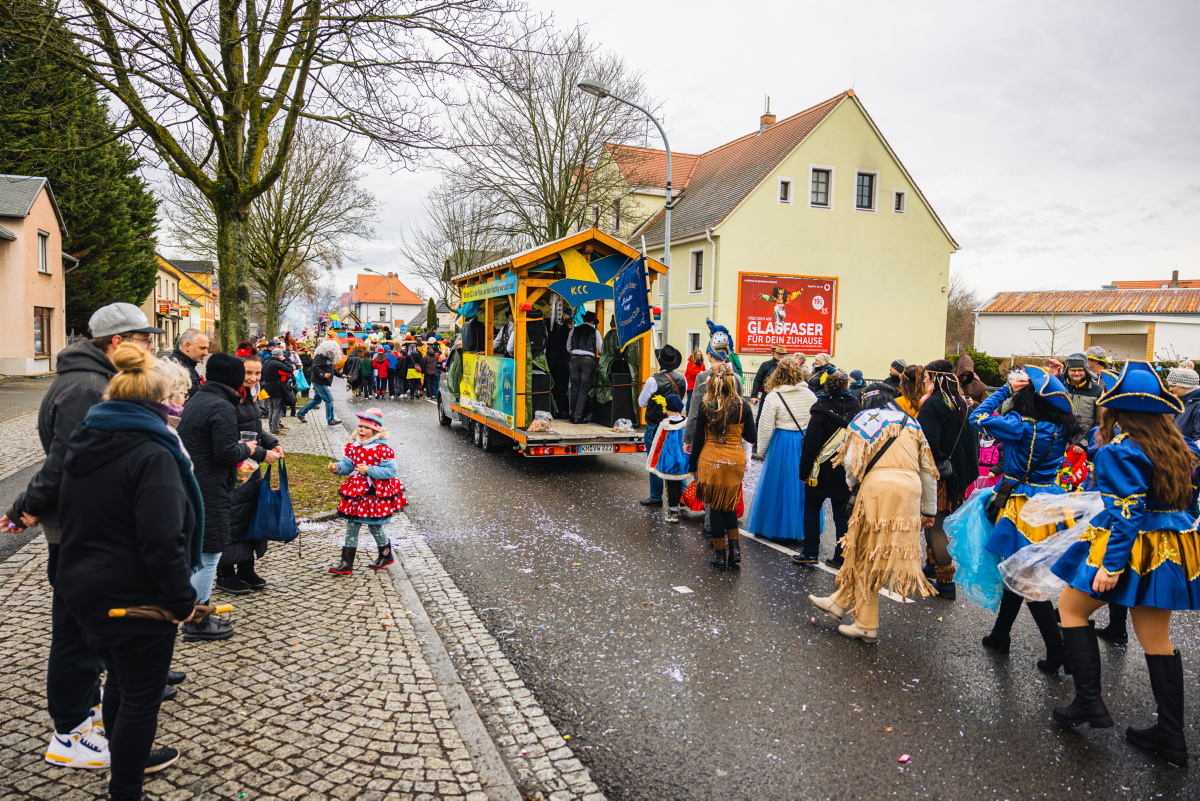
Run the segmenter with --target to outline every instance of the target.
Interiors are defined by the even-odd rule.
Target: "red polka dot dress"
[[[367,524],[379,524],[387,521],[394,513],[402,510],[407,503],[402,483],[396,478],[395,453],[385,440],[375,440],[364,445],[358,441],[352,441],[345,446],[345,456],[339,464],[340,468],[350,468],[350,475],[338,490],[341,497],[337,510],[340,517]],[[360,465],[366,465],[372,469],[368,475],[361,474],[355,469]]]

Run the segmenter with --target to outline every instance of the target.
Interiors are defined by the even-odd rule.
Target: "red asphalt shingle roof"
[[[847,91],[773,124],[693,157],[685,154],[684,159],[691,159],[686,174],[676,165],[673,153],[673,186],[684,194],[676,203],[672,216],[672,238],[684,237],[701,232],[720,223],[835,108],[852,93]],[[650,220],[641,231],[649,244],[661,244],[663,237],[663,222],[661,213]],[[663,175],[663,181],[654,186],[665,187],[665,152],[660,167],[643,153],[636,153],[646,166],[634,168],[644,175]],[[646,148],[632,148],[644,152]]]
[[[389,283],[386,277],[367,274],[358,274],[356,285],[351,289],[352,303],[363,302],[389,302]],[[391,304],[421,304],[425,303],[396,276],[391,275]]]

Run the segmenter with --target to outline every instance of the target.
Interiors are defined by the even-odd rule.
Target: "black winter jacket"
[[[220,564],[224,566],[245,561],[253,553],[265,553],[266,543],[242,542],[253,521],[257,507],[263,471],[261,467],[241,484],[236,486],[232,493],[230,517],[231,545],[223,552]],[[253,431],[257,432],[257,444],[265,450],[273,450],[279,443],[278,439],[263,429],[259,404],[252,395],[249,389],[236,408],[238,432]]]
[[[265,449],[260,445],[252,450],[249,445],[240,442],[237,413],[240,398],[237,392],[229,387],[215,382],[207,382],[196,395],[185,405],[178,428],[178,432],[192,460],[194,473],[199,484],[205,507],[203,552],[220,553],[231,543],[231,507],[237,464],[250,457],[260,462],[266,457]]]
[[[7,513],[10,520],[19,523],[21,512],[42,518],[43,526],[53,528],[56,533],[47,535],[56,539],[59,522],[58,508],[64,461],[70,437],[77,425],[83,421],[89,409],[100,401],[116,369],[104,353],[87,339],[61,350],[57,359],[57,375],[41,402],[38,415],[38,433],[46,459],[39,470],[31,479],[25,491],[16,498]]]
[[[191,386],[187,394],[189,399],[195,396],[202,385],[202,381],[196,368],[198,363],[182,352],[179,348],[175,348],[171,354],[167,357],[181,365],[188,371],[191,382]]]
[[[958,415],[958,411],[947,404],[941,394],[930,396],[921,406],[917,419],[931,448],[935,464],[940,464],[948,458],[952,467],[952,476],[944,478],[949,497],[954,498],[964,492],[979,477],[978,462],[978,435],[971,424],[962,420]]]
[[[335,375],[340,377],[342,374],[337,369],[333,361],[325,354],[320,354],[314,358],[311,370],[310,383],[314,385],[330,386]]]
[[[195,512],[189,502],[172,452],[143,431],[103,432],[80,425],[69,443],[62,486],[65,502],[61,514],[63,533],[55,583],[67,606],[87,634],[90,644],[99,645],[108,637],[170,633],[175,627],[171,623],[131,618],[109,619],[108,609],[153,604],[164,606],[180,621],[189,616],[196,596],[189,582],[190,535],[195,523]]]
[[[823,447],[839,428],[845,428],[861,410],[861,404],[847,392],[832,398],[822,394],[810,410],[810,422],[803,441],[800,466],[800,481],[807,481]],[[807,489],[824,497],[847,498],[851,494],[843,466],[833,467],[831,458],[820,465],[816,487]]]
[[[270,398],[282,398],[286,399],[290,396],[293,401],[295,396],[290,386],[294,380],[294,365],[287,361],[272,357],[263,364],[261,381],[262,389],[266,391]]]
[[[779,365],[779,361],[776,358],[772,357],[763,361],[759,366],[756,372],[752,385],[750,395],[751,398],[757,398],[764,386],[768,378],[772,375]]]
[[[838,370],[831,362],[813,370],[812,375],[808,382],[808,386],[816,395],[820,395],[824,390],[823,377],[834,373]]]

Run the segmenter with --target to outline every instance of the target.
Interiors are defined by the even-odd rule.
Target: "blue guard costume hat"
[[[1061,380],[1040,367],[1028,366],[1024,368],[1037,394],[1062,411],[1073,413],[1074,411],[1067,389]]]
[[[712,320],[706,319],[710,334],[710,341],[706,352],[716,360],[731,363],[740,380],[744,380],[742,366],[733,346],[733,340],[729,331],[725,326],[714,324]]]
[[[1166,501],[1152,496],[1151,485],[1155,467],[1141,447],[1127,433],[1117,433],[1112,440],[1097,451],[1095,462],[1096,487],[1104,501],[1104,507],[1080,537],[1053,566],[1053,572],[1071,586],[1099,600],[1129,606],[1145,606],[1171,610],[1200,609],[1200,545],[1196,519],[1183,509],[1171,509]],[[1100,408],[1147,414],[1176,414],[1184,410],[1181,401],[1169,392],[1147,361],[1128,361],[1118,377],[1101,376],[1109,388],[1096,403]],[[1092,584],[1100,566],[1119,579],[1114,589],[1101,593],[1093,592]],[[1186,441],[1193,454],[1200,458],[1200,450],[1194,442]]]

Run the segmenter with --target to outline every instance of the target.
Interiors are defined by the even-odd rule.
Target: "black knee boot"
[[[1087,722],[1092,728],[1111,728],[1114,723],[1102,699],[1101,684],[1101,665],[1098,643],[1094,629],[1089,625],[1062,629],[1062,638],[1070,657],[1075,688],[1075,698],[1069,706],[1055,708],[1052,713],[1055,722],[1070,728]]]
[[[1104,629],[1097,629],[1096,633],[1098,637],[1107,641],[1115,646],[1126,646],[1128,642],[1127,624],[1128,612],[1128,607],[1113,603],[1109,603],[1109,610],[1110,622]]]
[[[733,529],[728,532],[727,536],[729,552],[728,559],[729,566],[735,566],[741,563],[740,542],[740,529]]]
[[[1064,647],[1063,638],[1058,625],[1053,604],[1049,601],[1039,601],[1028,604],[1029,610],[1042,636],[1047,652],[1046,658],[1037,662],[1038,669],[1045,673],[1056,674],[1059,668],[1066,665],[1066,651]],[[1066,672],[1071,673],[1068,665]]]
[[[726,537],[713,537],[714,557],[710,565],[719,569],[725,569],[729,566],[727,549],[726,544]]]
[[[378,559],[368,565],[369,569],[377,570],[385,568],[394,562],[390,542],[382,546],[377,546],[379,552]]]
[[[1007,589],[1004,589],[999,608],[992,632],[982,639],[982,644],[1003,654],[1008,654],[1010,647],[1010,631],[1023,603],[1023,597]]]
[[[340,563],[336,566],[329,569],[330,573],[342,575],[348,575],[352,573],[357,548],[343,547],[341,551]]]
[[[1158,722],[1153,726],[1140,729],[1128,726],[1125,736],[1130,744],[1156,754],[1176,765],[1187,765],[1188,757],[1183,727],[1184,697],[1182,663],[1180,653],[1177,649],[1172,655],[1158,655],[1146,654],[1152,689],[1157,704]]]

